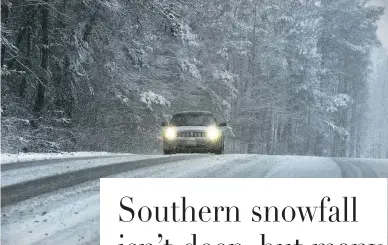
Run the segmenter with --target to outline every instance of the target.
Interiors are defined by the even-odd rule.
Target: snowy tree
[[[232,126],[227,145],[229,151],[245,153],[317,155],[358,157],[363,156],[384,157],[384,147],[387,143],[381,136],[388,131],[371,130],[369,124],[386,125],[384,116],[377,120],[379,114],[388,115],[380,105],[387,103],[380,91],[386,91],[383,75],[386,53],[371,67],[371,51],[379,46],[376,35],[376,24],[384,9],[369,6],[369,1],[357,0],[289,0],[233,0],[193,1],[169,0],[103,0],[95,1],[79,0],[34,0],[26,2],[19,0],[2,0],[2,37],[1,58],[2,80],[2,149],[9,152],[28,151],[96,150],[107,151],[154,152],[160,148],[160,123],[180,110],[209,110]]]

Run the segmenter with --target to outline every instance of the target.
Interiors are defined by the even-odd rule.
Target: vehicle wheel
[[[175,154],[172,150],[163,149],[163,153],[164,155],[168,155]]]
[[[224,152],[224,144],[223,142],[219,149],[214,152],[216,154],[223,154]]]

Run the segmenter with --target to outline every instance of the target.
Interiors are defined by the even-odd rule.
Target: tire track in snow
[[[52,175],[6,186],[1,188],[2,193],[1,194],[2,199],[1,202],[2,207],[45,193],[54,191],[63,188],[76,185],[85,182],[132,170],[153,166],[168,164],[175,161],[180,161],[190,159],[199,159],[205,157],[202,155],[197,155],[193,156],[187,155],[183,155],[179,156],[156,158],[122,162],[116,163],[109,165],[98,166],[79,170]]]
[[[353,159],[337,158],[333,158],[333,159],[338,165],[341,170],[341,176],[344,178],[377,178],[378,176],[372,168],[366,163],[362,160],[358,159]]]
[[[17,169],[34,167],[47,165],[69,163],[77,164],[77,162],[81,161],[94,160],[98,160],[110,158],[114,159],[123,158],[128,158],[126,157],[131,156],[133,157],[134,155],[120,155],[116,156],[101,156],[79,157],[70,157],[58,159],[52,159],[36,160],[26,161],[14,163],[9,163],[1,164],[1,171],[3,172]]]

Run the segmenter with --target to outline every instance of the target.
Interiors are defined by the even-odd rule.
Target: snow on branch
[[[161,95],[154,93],[151,91],[147,91],[149,92],[145,92],[141,93],[140,98],[141,102],[142,102],[147,105],[147,106],[152,112],[152,106],[158,106],[158,105],[166,107],[170,107],[171,105],[171,103],[165,98]]]
[[[192,61],[187,60],[189,59],[185,59],[181,61],[181,69],[189,74],[193,77],[197,79],[201,79],[201,75],[199,70],[198,69],[196,65],[198,63],[195,59]]]
[[[349,132],[345,128],[337,126],[332,122],[331,122],[324,120],[325,123],[333,130],[343,139],[349,136]]]
[[[334,96],[332,96],[332,100],[329,103],[329,105],[327,109],[325,110],[328,112],[334,112],[338,110],[340,108],[345,108],[349,106],[352,102],[352,100],[350,96],[346,94],[338,94]]]

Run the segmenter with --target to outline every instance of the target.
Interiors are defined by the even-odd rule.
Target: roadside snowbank
[[[134,154],[124,153],[119,153],[99,152],[65,152],[61,153],[29,153],[9,154],[5,153],[0,155],[0,164],[7,164],[11,163],[24,162],[40,160],[58,159],[69,158],[93,157],[106,156],[119,156],[132,155]]]

